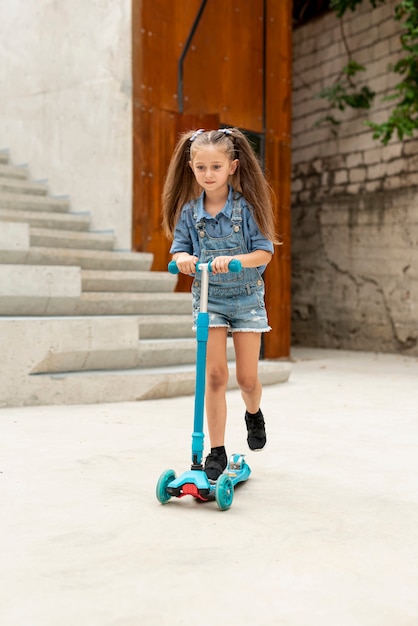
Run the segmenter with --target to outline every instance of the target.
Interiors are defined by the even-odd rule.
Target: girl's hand
[[[212,273],[216,274],[219,273],[226,273],[229,271],[228,268],[229,264],[234,257],[230,256],[217,256],[219,257],[215,257],[211,263],[211,269]]]
[[[177,256],[176,254],[173,258],[176,262],[179,272],[189,275],[190,274],[195,274],[196,270],[196,264],[199,259],[195,256],[190,255],[187,253],[181,253]]]

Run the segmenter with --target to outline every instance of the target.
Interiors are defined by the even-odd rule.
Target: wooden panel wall
[[[206,7],[184,64],[184,114],[178,114],[177,83],[177,62],[201,2],[197,0],[133,0],[133,149],[134,167],[133,246],[135,250],[150,251],[155,255],[153,269],[163,270],[167,267],[169,243],[161,232],[160,198],[165,174],[179,132],[192,128],[218,128],[220,124],[232,125],[255,132],[262,132],[263,0],[208,0]],[[288,356],[290,344],[290,230],[289,221],[290,189],[290,57],[291,0],[267,0],[267,117],[266,168],[277,199],[276,211],[279,230],[286,244],[278,249],[266,272],[267,294],[266,302],[273,331],[265,336],[265,355],[269,357]],[[179,282],[180,288],[188,288],[187,281]]]
[[[276,203],[275,207],[277,230],[282,239],[283,244],[277,247],[272,261],[266,271],[266,306],[273,331],[266,336],[264,348],[265,358],[272,358],[289,355],[291,332],[291,222],[290,218],[291,202],[291,68],[292,42],[292,0],[267,1],[266,41],[266,170],[276,196]]]

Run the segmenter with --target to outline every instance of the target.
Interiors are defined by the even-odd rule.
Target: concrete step
[[[82,232],[70,230],[45,228],[30,227],[30,246],[35,247],[70,248],[75,249],[102,250],[113,250],[115,239],[114,235],[106,233]]]
[[[9,193],[18,194],[26,194],[38,196],[47,196],[49,189],[47,184],[40,182],[5,178],[0,176],[0,194],[11,194]]]
[[[17,304],[16,300],[20,300],[25,310],[25,302],[56,299],[61,300],[68,298],[72,301],[80,297],[81,293],[81,272],[79,267],[34,266],[22,265],[0,265],[0,314],[9,316],[8,306],[12,301],[14,308]]]
[[[6,254],[7,251],[11,253],[22,254],[26,253],[29,249],[30,245],[30,240],[29,227],[27,223],[2,222],[0,230],[0,254]]]
[[[28,179],[29,175],[29,169],[24,166],[16,166],[10,165],[0,164],[0,177],[11,179],[24,180]]]
[[[137,366],[145,368],[175,366],[187,364],[194,364],[196,360],[196,342],[195,338],[178,338],[174,339],[154,339],[146,340],[140,339]],[[227,348],[228,360],[234,360],[234,350],[232,341],[229,337]]]
[[[8,193],[0,192],[0,209],[26,210],[47,212],[48,211],[63,212],[68,212],[70,209],[70,204],[68,198],[45,196],[34,196],[26,194]]]
[[[45,228],[57,230],[61,229],[69,231],[87,231],[90,227],[91,219],[89,214],[81,213],[60,213],[25,210],[16,211],[12,209],[0,209],[0,221],[25,223],[37,228]]]
[[[26,351],[21,358],[24,370],[29,374],[69,372],[89,370],[108,370],[159,367],[196,363],[196,338],[158,339],[140,339],[137,316],[126,316],[86,317],[72,316],[65,319],[61,317],[46,317],[42,318],[33,316],[25,318],[0,318],[0,327],[12,342]],[[34,335],[32,343],[22,342],[21,335],[29,335],[31,331]],[[232,340],[228,340],[228,357],[234,359]]]
[[[0,316],[16,315],[17,316],[52,315],[57,313],[56,306],[59,310],[65,310],[67,315],[73,313],[81,294],[81,272],[79,267],[32,266],[22,265],[0,265]]]
[[[30,376],[30,381],[25,390],[26,395],[31,391],[30,405],[91,404],[99,402],[107,402],[138,401],[162,398],[176,397],[182,395],[193,395],[195,391],[195,368],[192,364],[176,367],[103,371],[94,371],[76,372]],[[287,382],[292,368],[288,362],[276,361],[260,361],[259,368],[259,377],[263,386],[274,385]],[[234,389],[238,387],[236,380],[234,363],[229,363],[230,375],[227,389]],[[16,396],[11,396],[7,406],[18,406]]]
[[[195,393],[195,339],[152,341],[138,340],[138,316],[103,317],[72,317],[66,318],[52,317],[0,318],[0,350],[4,370],[7,374],[7,384],[0,386],[0,406],[26,406],[127,401],[176,396]],[[287,381],[290,373],[290,363],[278,361],[261,361],[259,367],[260,378],[263,385],[275,384]],[[182,365],[150,367],[150,362],[174,362],[174,354],[184,361],[191,361]],[[229,388],[235,388],[234,363],[230,362]],[[147,367],[138,367],[138,363],[146,363]]]
[[[71,296],[70,294],[57,295],[51,296],[44,294],[40,290],[39,294],[19,295],[0,295],[0,321],[2,316],[12,316],[18,318],[24,318],[28,316],[43,316],[41,317],[56,316],[65,317],[78,315],[78,307],[80,295]],[[67,268],[70,270],[76,270],[80,268]],[[39,281],[39,275],[35,278]],[[54,283],[53,288],[56,290]]]
[[[135,271],[114,271],[82,270],[82,288],[84,292],[155,292],[161,293],[174,291],[177,281],[177,277],[165,272]]]
[[[65,270],[69,269],[74,285],[79,268],[68,267],[54,268],[51,274],[46,267],[30,266],[28,270],[35,270],[33,279],[38,281],[45,288],[39,289],[34,283],[34,289],[30,290],[21,288],[17,294],[20,283],[16,283],[15,289],[3,294],[4,288],[0,289],[0,316],[24,317],[29,316],[58,316],[66,318],[72,316],[120,316],[135,315],[156,317],[160,314],[169,315],[172,311],[174,315],[187,315],[190,321],[192,307],[190,294],[172,293],[105,293],[99,292],[79,293],[71,292],[67,289],[63,294],[58,288],[59,284],[54,277],[65,276]],[[3,278],[8,281],[12,280],[13,274],[5,274]],[[4,270],[17,266],[5,265]],[[154,322],[149,322],[148,327],[155,327]],[[53,290],[54,294],[49,293],[48,289]],[[17,267],[26,268],[22,265]]]
[[[190,338],[178,338],[176,339],[165,339],[161,340],[155,339],[144,340],[140,339],[138,357],[136,367],[141,368],[166,367],[176,365],[191,364],[195,363],[196,353],[196,343],[194,339]]]
[[[179,315],[142,315],[138,316],[139,328],[139,335],[141,339],[166,338],[193,338],[195,334],[192,328],[193,325],[191,311],[190,309],[187,314]]]
[[[153,316],[162,314],[185,315],[191,316],[192,312],[192,301],[190,293],[138,293],[86,292],[81,294],[73,314],[78,315],[98,316],[105,315],[148,315]],[[63,316],[67,313],[59,313]]]
[[[54,317],[0,318],[0,347],[8,373],[8,386],[13,388],[16,395],[26,398],[26,390],[19,387],[26,382],[29,388],[38,373],[53,373],[65,371],[77,371],[107,368],[123,369],[135,367],[138,354],[138,320],[134,317],[127,316],[123,318],[84,318],[76,317],[64,318]],[[0,396],[9,392],[0,385]]]
[[[81,267],[82,269],[111,270],[145,271],[150,269],[152,262],[154,256],[150,253],[122,252],[114,251],[90,250],[80,250],[60,248],[33,247],[27,250],[0,250],[0,263],[10,264],[47,265],[64,266],[68,265]]]

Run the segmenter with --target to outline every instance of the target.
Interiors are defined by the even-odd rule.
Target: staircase
[[[111,233],[90,231],[90,215],[72,211],[68,198],[50,196],[45,182],[30,181],[28,168],[10,164],[8,152],[0,153],[0,406],[11,406],[129,401],[190,394],[194,392],[194,368],[196,347],[191,318],[191,294],[174,292],[177,278],[166,272],[151,272],[152,255],[148,253],[120,252],[114,249],[115,239]],[[261,361],[260,377],[264,385],[287,381],[290,371],[289,363],[277,361]],[[228,357],[233,360],[233,347],[228,343]],[[231,375],[230,387],[236,387],[235,377]]]

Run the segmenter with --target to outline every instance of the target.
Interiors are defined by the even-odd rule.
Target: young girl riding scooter
[[[176,147],[168,171],[163,192],[163,224],[165,232],[173,241],[170,251],[181,273],[195,275],[196,263],[211,261],[208,297],[209,331],[207,350],[206,410],[211,450],[206,458],[204,468],[209,480],[215,481],[228,465],[224,439],[227,413],[226,394],[228,378],[227,349],[227,333],[232,333],[236,359],[236,376],[246,408],[245,417],[248,444],[251,450],[261,450],[266,444],[265,422],[260,406],[262,389],[258,374],[261,333],[270,331],[265,307],[263,273],[272,256],[276,239],[270,189],[250,144],[242,132],[235,128],[206,131],[200,130],[183,133]],[[200,282],[196,275],[192,287],[194,320],[199,310]],[[242,270],[237,273],[228,273],[228,265],[233,257],[241,262]]]

